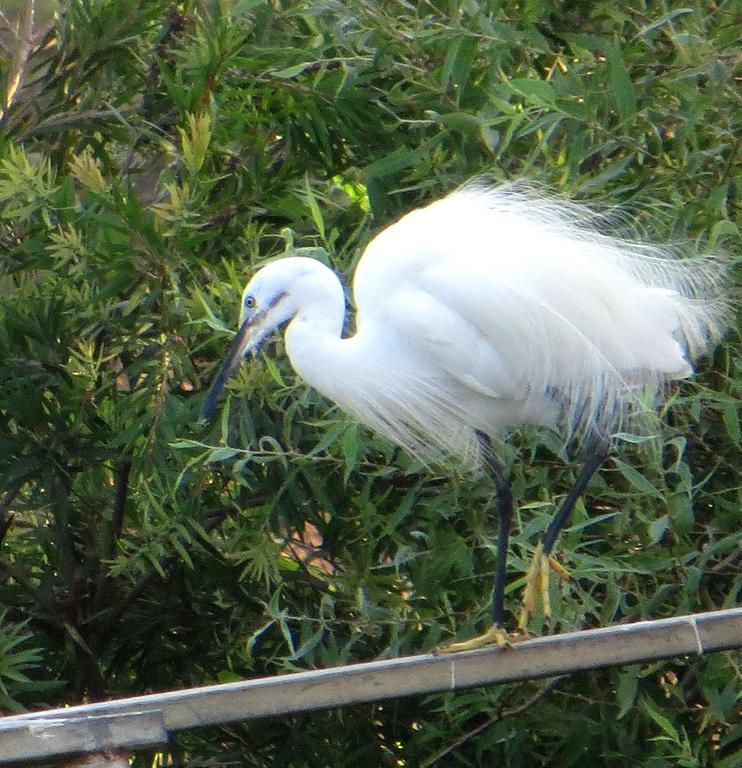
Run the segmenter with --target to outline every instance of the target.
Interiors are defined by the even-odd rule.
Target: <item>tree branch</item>
[[[117,542],[121,534],[128,492],[129,479],[132,463],[128,457],[121,460],[114,470],[114,495],[112,507],[112,515],[103,549],[102,556],[97,563],[98,574],[96,579],[95,592],[90,607],[90,616],[96,616],[104,609],[108,592],[108,570],[107,561],[111,561],[115,555]],[[91,645],[98,650],[100,646],[100,638],[91,638]]]
[[[129,479],[132,463],[130,458],[125,458],[120,463],[114,472],[115,492],[113,503],[112,518],[106,548],[105,557],[109,559],[113,558],[115,554],[117,541],[121,534],[123,523],[124,515],[128,494]]]
[[[509,709],[503,709],[480,725],[464,734],[447,746],[420,764],[420,768],[428,768],[450,753],[493,725],[506,719],[520,715],[537,704],[542,699],[554,690],[558,684],[565,677],[563,675],[550,680],[531,697],[519,706]]]

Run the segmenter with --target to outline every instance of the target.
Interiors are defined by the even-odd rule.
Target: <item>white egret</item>
[[[499,529],[491,630],[476,642],[448,647],[455,650],[487,642],[503,643],[505,566],[512,507],[511,491],[489,441],[508,427],[527,423],[561,428],[568,438],[583,438],[590,457],[539,546],[528,578],[525,599],[529,611],[538,588],[548,612],[548,580],[552,548],[578,497],[606,455],[614,433],[637,400],[636,393],[692,374],[691,363],[720,332],[724,314],[722,261],[714,256],[684,259],[672,249],[616,238],[602,232],[604,219],[584,207],[512,183],[494,187],[476,181],[423,208],[412,211],[377,235],[368,245],[355,271],[356,334],[342,338],[346,306],[339,276],[316,259],[288,256],[267,264],[254,275],[244,290],[238,333],[203,405],[202,417],[209,415],[223,386],[243,358],[284,323],[286,350],[294,370],[307,382],[354,417],[424,460],[452,457],[469,464],[483,459],[495,482]]]

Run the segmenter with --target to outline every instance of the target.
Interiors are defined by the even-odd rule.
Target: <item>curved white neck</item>
[[[346,341],[341,337],[345,315],[345,300],[341,283],[334,273],[328,273],[332,276],[334,284],[315,285],[311,295],[304,296],[296,313],[286,328],[285,337],[287,354],[294,369],[305,381],[324,395],[337,402],[345,380],[349,372],[344,353]]]

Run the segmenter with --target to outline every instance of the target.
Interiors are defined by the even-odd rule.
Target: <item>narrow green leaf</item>
[[[184,562],[188,568],[193,569],[193,563],[184,543],[178,535],[174,533],[170,538],[170,542],[180,556],[182,562]]]
[[[633,39],[647,36],[652,32],[665,25],[679,16],[694,13],[695,9],[686,7],[686,8],[675,9],[664,14],[658,19],[642,28],[635,36]]]
[[[681,492],[675,493],[669,498],[668,503],[673,531],[679,534],[684,535],[692,531],[695,520],[692,499],[688,493]]]
[[[460,91],[465,87],[471,73],[471,64],[476,54],[476,42],[472,37],[458,37],[449,47],[441,72],[441,84],[444,89],[454,86]]]
[[[616,693],[619,706],[619,711],[617,715],[618,720],[622,719],[629,711],[633,706],[636,698],[638,687],[638,682],[637,671],[635,667],[630,667],[620,672],[619,682]]]
[[[286,388],[287,385],[282,376],[279,368],[275,361],[271,356],[266,354],[262,356],[262,360],[266,366],[266,368],[274,382],[282,388]]]
[[[243,452],[239,449],[223,447],[214,449],[205,459],[205,463],[212,463],[229,459]]]
[[[194,286],[193,291],[200,303],[206,314],[205,318],[199,321],[194,321],[204,323],[213,330],[221,332],[233,333],[233,331],[221,320],[215,315],[205,296],[197,286]]]
[[[650,524],[649,529],[650,536],[653,543],[657,543],[661,540],[668,528],[670,523],[670,519],[668,515],[664,515],[659,518]]]
[[[356,424],[351,424],[345,432],[342,442],[342,450],[345,462],[345,467],[343,480],[346,484],[349,478],[356,465],[359,446],[359,426]]]
[[[643,493],[651,496],[655,498],[663,499],[663,494],[649,482],[640,472],[614,456],[613,461],[621,473],[635,489]]]
[[[547,81],[536,79],[516,79],[508,80],[509,87],[516,93],[524,97],[529,101],[537,106],[548,108],[553,108],[555,105],[555,95],[552,86]]]
[[[667,717],[657,710],[653,702],[649,698],[644,698],[642,704],[642,708],[650,717],[662,730],[665,734],[675,741],[679,741],[679,734],[673,725]]]
[[[26,682],[30,679],[27,676],[18,670],[11,667],[5,667],[0,670],[0,676],[12,681],[20,683]]]
[[[272,72],[272,76],[281,79],[291,79],[302,73],[314,64],[314,62],[305,62]]]
[[[429,153],[438,141],[437,137],[415,148],[400,146],[392,152],[371,163],[364,168],[363,173],[364,182],[368,188],[370,180],[393,174],[414,166],[423,158],[427,157]]]
[[[463,112],[452,112],[446,114],[438,115],[437,119],[440,124],[447,128],[458,131],[464,135],[471,137],[478,137],[482,129],[482,120],[478,116]]]
[[[315,195],[309,180],[309,176],[305,174],[305,189],[307,201],[314,224],[324,243],[326,241],[325,232],[325,227],[323,217]]]
[[[632,154],[621,159],[606,166],[602,172],[589,178],[577,187],[577,191],[582,193],[590,189],[601,189],[606,186],[606,183],[623,175],[627,169],[636,161]]]
[[[333,444],[346,430],[346,425],[344,422],[325,432],[322,438],[307,455],[310,456],[314,456],[325,452],[329,446]]]
[[[723,422],[730,437],[738,444],[740,440],[740,424],[738,408],[738,404],[727,404],[722,413]]]
[[[622,121],[630,119],[636,113],[636,94],[630,77],[625,65],[621,49],[614,44],[606,47],[605,52],[608,74],[608,79],[617,111]]]

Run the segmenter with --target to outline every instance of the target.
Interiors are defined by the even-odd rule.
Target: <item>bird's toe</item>
[[[482,634],[468,640],[452,643],[439,647],[434,650],[434,654],[446,654],[479,649],[495,645],[501,648],[506,648],[511,646],[512,642],[518,639],[525,639],[519,634],[516,636],[509,633],[503,628],[497,625],[492,625]]]

